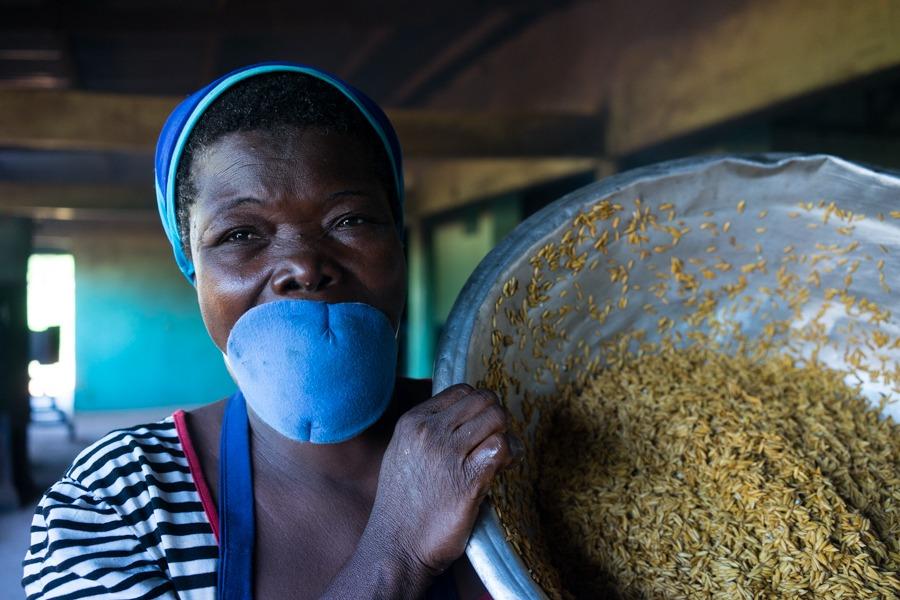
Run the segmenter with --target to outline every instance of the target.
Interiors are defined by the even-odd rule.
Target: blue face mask
[[[303,300],[282,300],[262,304],[246,312],[234,325],[227,341],[227,364],[249,406],[266,423],[287,437],[299,441],[325,444],[345,441],[363,432],[383,415],[392,398],[398,349],[396,335],[386,315],[374,307],[360,303],[328,303]]]

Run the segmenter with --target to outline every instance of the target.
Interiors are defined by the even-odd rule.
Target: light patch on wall
[[[27,308],[29,329],[40,332],[51,326],[60,326],[59,362],[44,365],[33,360],[29,365],[29,389],[32,397],[49,396],[55,398],[58,407],[71,414],[74,406],[75,372],[75,268],[73,255],[67,254],[35,254],[29,258],[27,276]]]

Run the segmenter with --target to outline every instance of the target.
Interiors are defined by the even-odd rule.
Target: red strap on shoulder
[[[199,458],[190,438],[186,421],[186,414],[184,410],[177,410],[173,416],[178,437],[187,459],[190,471],[199,495],[205,513],[217,541],[219,541],[219,522],[216,504],[213,500],[201,468]]]

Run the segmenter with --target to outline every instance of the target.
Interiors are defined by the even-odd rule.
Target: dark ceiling
[[[326,2],[203,0],[91,0],[75,1],[41,0],[1,0],[0,5],[0,88],[55,88],[152,95],[185,95],[232,68],[256,61],[278,59],[305,62],[329,70],[349,80],[388,107],[413,107],[423,102],[443,84],[489,50],[509,39],[533,22],[572,3],[504,0],[487,3],[467,0],[452,2],[337,0]]]
[[[0,103],[0,135],[0,206],[73,206],[87,197],[103,197],[104,205],[152,207],[146,199],[154,136],[177,97],[190,93],[230,69],[261,60],[294,60],[324,68],[362,88],[391,113],[408,157],[424,162],[446,159],[597,159],[625,168],[695,153],[779,151],[829,152],[882,165],[900,165],[900,57],[861,68],[867,56],[896,47],[894,8],[864,3],[849,13],[859,26],[853,31],[844,14],[779,0],[518,0],[435,2],[424,0],[292,2],[277,0],[0,0]],[[127,132],[139,131],[146,143],[136,148]],[[471,179],[496,177],[487,165]],[[616,145],[612,130],[625,134],[628,143]],[[826,44],[843,50],[828,54]],[[532,162],[519,165],[530,174]]]

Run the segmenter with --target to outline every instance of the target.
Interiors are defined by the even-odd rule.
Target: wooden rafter
[[[707,28],[673,32],[670,36],[644,40],[624,52],[609,97],[608,151],[618,157],[679,137],[779,106],[783,103],[875,73],[900,66],[900,2],[863,0],[850,3],[843,0],[822,0],[815,2],[787,2],[780,0],[763,0],[741,3]]]
[[[411,219],[421,218],[459,207],[481,199],[507,193],[573,175],[585,173],[608,174],[611,170],[610,164],[602,160],[586,158],[528,158],[522,159],[488,159],[476,160],[412,161],[406,168],[410,195],[406,210]]]
[[[0,145],[15,148],[137,151],[152,152],[159,131],[177,99],[62,91],[7,91],[0,91]],[[388,111],[408,156],[442,157],[513,156],[602,156],[603,123],[598,117],[573,114],[497,114],[407,110]]]

